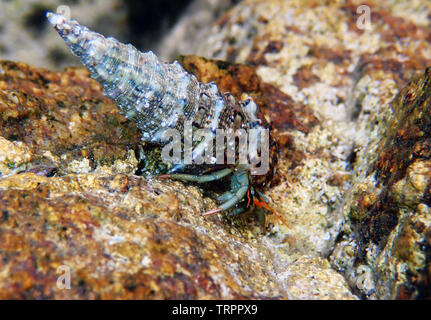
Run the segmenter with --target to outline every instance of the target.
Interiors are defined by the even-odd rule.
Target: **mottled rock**
[[[132,298],[163,299],[244,298],[279,298],[284,297],[270,268],[271,253],[255,241],[247,245],[233,230],[225,229],[223,221],[217,219],[205,220],[200,216],[205,202],[196,188],[192,187],[185,188],[179,183],[148,181],[140,177],[127,175],[115,175],[105,176],[89,174],[68,175],[61,177],[40,177],[30,173],[24,173],[0,180],[1,233],[1,267],[3,271],[0,277],[0,297],[4,299],[17,298],[33,299],[72,298],[101,299]],[[56,284],[61,272],[60,266],[70,271],[71,281],[70,290],[61,289]]]
[[[1,149],[0,158],[0,176],[3,176],[11,174],[20,170],[25,170],[26,164],[30,162],[32,158],[32,151],[23,143],[19,141],[15,142],[10,141],[0,136],[0,151]]]
[[[89,78],[89,71],[83,68],[71,68],[64,72],[52,72],[42,69],[36,69],[25,64],[4,61],[0,63],[0,131],[2,151],[1,165],[10,169],[2,169],[0,175],[19,171],[30,170],[34,167],[53,167],[60,174],[89,172],[112,173],[132,173],[136,171],[137,162],[134,151],[140,140],[141,135],[134,125],[121,116],[117,107],[112,101],[104,96],[98,83]]]
[[[219,216],[204,218],[199,214],[216,207],[212,199],[202,196],[202,189],[177,182],[136,176],[135,172],[142,171],[135,156],[145,151],[146,146],[139,144],[140,135],[134,125],[121,116],[116,106],[102,94],[102,87],[83,69],[69,69],[62,73],[33,68],[21,63],[1,62],[0,67],[0,150],[2,175],[0,179],[0,263],[0,298],[45,299],[95,298],[108,299],[140,298],[151,299],[204,299],[263,298],[278,299],[287,298],[286,283],[279,275],[280,259],[262,235],[255,215],[242,215],[232,220]],[[345,283],[339,283],[342,298],[353,298]],[[321,278],[314,285],[327,296],[329,288]],[[67,287],[66,275],[70,275],[70,290]],[[333,277],[338,275],[332,269]]]
[[[334,275],[329,263],[327,259],[315,257],[312,258],[304,256],[288,265],[285,271],[280,275],[285,279],[287,287],[287,296],[289,299],[302,300],[340,300],[351,299],[353,298],[352,294],[339,285],[345,281],[341,274]]]
[[[395,149],[389,145],[399,141],[391,139],[386,146],[391,152],[377,162],[378,147],[389,122],[387,117],[392,117],[390,103],[411,78],[422,73],[431,62],[430,2],[426,1],[366,1],[371,14],[370,25],[360,28],[358,7],[364,3],[357,1],[341,1],[323,2],[247,0],[241,3],[221,18],[209,34],[205,42],[196,43],[194,50],[196,54],[238,63],[245,62],[257,67],[257,73],[265,83],[270,83],[289,97],[288,105],[306,107],[316,119],[308,131],[286,127],[284,131],[286,148],[280,159],[279,184],[268,192],[276,204],[276,209],[292,226],[284,231],[291,247],[290,260],[311,252],[324,257],[331,253],[332,266],[346,275],[352,287],[365,297],[378,298],[391,298],[407,296],[394,293],[395,282],[404,283],[412,293],[409,297],[424,297],[424,288],[429,287],[423,262],[425,249],[414,249],[424,244],[425,230],[419,229],[415,245],[401,255],[418,252],[420,259],[413,253],[417,272],[410,276],[404,264],[377,272],[377,267],[370,262],[380,257],[382,267],[386,261],[379,254],[394,230],[408,230],[401,225],[398,210],[388,212],[383,208],[392,206],[379,196],[386,194],[399,201],[415,202],[424,213],[428,211],[419,200],[424,195],[420,192],[427,184],[427,166],[424,162],[408,169],[404,164],[398,169],[397,159],[424,154],[426,147],[419,147],[408,138]],[[382,179],[377,186],[374,172],[381,172],[399,188],[390,193],[381,190],[386,188]],[[423,121],[413,118],[409,120],[404,117],[397,120],[414,130]],[[408,201],[403,194],[414,190],[417,195]],[[367,226],[372,216],[374,220],[371,231]],[[275,116],[275,120],[283,124],[283,117]],[[357,221],[363,221],[362,227],[358,227]],[[403,280],[394,280],[402,274]],[[364,259],[365,251],[370,260]],[[407,172],[407,178],[399,180]],[[339,244],[334,248],[335,239]]]
[[[343,209],[349,214],[351,234],[338,244],[331,258],[334,265],[345,273],[353,286],[366,296],[377,299],[431,298],[430,290],[431,224],[430,196],[431,184],[431,115],[431,74],[428,68],[424,75],[412,81],[396,95],[380,125],[385,129],[381,131],[380,138],[375,145],[370,144],[375,151],[367,157],[371,164],[365,172],[356,171],[358,176]]]

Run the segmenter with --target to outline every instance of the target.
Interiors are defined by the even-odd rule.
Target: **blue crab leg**
[[[239,176],[240,177],[243,175],[239,174],[234,174],[231,179],[231,189],[225,192],[217,198],[217,201],[222,203],[227,201],[231,199],[231,198],[235,196],[235,194],[241,186],[241,183],[239,182],[237,177]],[[249,196],[247,194],[248,199],[250,200]],[[249,205],[248,203],[247,208]]]
[[[222,203],[229,200],[233,197],[234,197],[235,194],[234,193],[230,191],[228,191],[224,192],[221,196],[220,195],[217,199],[218,202],[222,202]]]
[[[238,215],[244,212],[245,212],[246,209],[241,207],[239,207],[234,209],[228,213],[228,216],[233,216]]]
[[[231,189],[227,191],[217,198],[217,201],[222,203],[227,201],[234,197],[236,191],[241,187],[241,183],[238,180],[238,176],[242,176],[241,175],[237,173],[237,174],[232,175],[231,180]]]
[[[256,189],[257,194],[267,203],[269,203],[269,199],[263,194],[259,191],[257,190]]]
[[[209,174],[203,175],[197,176],[199,175],[185,174],[177,174],[173,173],[173,174],[160,175],[159,178],[169,178],[177,180],[194,182],[201,183],[209,182],[213,181],[218,180],[232,173],[231,169],[226,168]]]
[[[228,200],[220,205],[217,209],[209,211],[203,214],[203,216],[211,215],[216,213],[230,209],[232,207],[242,200],[246,194],[249,188],[249,181],[247,173],[243,172],[239,172],[241,173],[235,173],[232,179],[236,179],[240,183],[240,187],[233,193],[233,197]]]

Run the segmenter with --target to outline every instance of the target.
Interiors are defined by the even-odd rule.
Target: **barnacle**
[[[246,130],[255,129],[261,138],[268,130],[268,125],[257,116],[257,106],[250,97],[238,102],[231,94],[220,92],[215,82],[205,83],[199,82],[194,75],[186,72],[178,62],[162,63],[151,51],[143,53],[131,45],[125,45],[113,38],[107,38],[81,25],[75,20],[70,20],[59,14],[47,13],[47,17],[72,51],[91,72],[91,76],[103,86],[105,95],[114,100],[126,118],[133,120],[142,132],[142,140],[149,143],[161,145],[166,144],[164,134],[171,128],[183,133],[190,126],[192,131],[205,129],[207,133],[201,140],[194,140],[190,142],[192,150],[192,163],[181,162],[176,164],[169,173],[160,177],[200,183],[218,180],[231,174],[231,189],[218,198],[221,203],[218,209],[206,213],[206,215],[227,210],[233,215],[243,210],[239,205],[247,197],[250,201],[250,193],[253,198],[251,205],[267,209],[269,208],[261,193],[256,192],[254,188],[268,183],[273,175],[277,158],[277,144],[269,137],[270,166],[264,174],[254,176],[255,170],[254,164],[234,163],[224,164],[216,163],[214,156],[204,163],[202,162],[206,148],[212,144],[218,129]],[[186,140],[181,141],[183,155]],[[239,142],[234,146],[238,150]],[[260,143],[258,147],[263,151]]]

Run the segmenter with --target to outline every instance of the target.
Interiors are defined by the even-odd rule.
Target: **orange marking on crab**
[[[260,201],[255,198],[254,200],[253,198],[253,202],[257,207],[266,209],[275,215],[282,223],[288,227],[288,225],[286,221],[279,215],[276,213],[274,209],[265,202],[264,201]]]
[[[157,178],[165,179],[166,178],[170,178],[170,175],[168,174],[165,174],[157,176]]]

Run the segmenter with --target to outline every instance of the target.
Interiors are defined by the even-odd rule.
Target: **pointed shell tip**
[[[53,12],[47,11],[46,14],[46,18],[51,22],[55,14]]]
[[[54,26],[56,26],[63,23],[68,20],[64,17],[64,16],[60,14],[47,11],[46,14],[46,16],[50,23]]]

